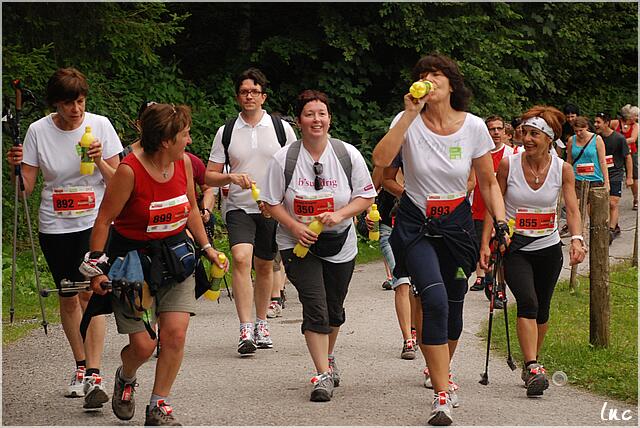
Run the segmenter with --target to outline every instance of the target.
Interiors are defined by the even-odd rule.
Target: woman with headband
[[[575,180],[572,166],[550,152],[553,141],[561,134],[564,115],[555,108],[547,106],[535,106],[523,114],[523,135],[524,151],[502,159],[497,170],[497,180],[503,194],[507,219],[515,219],[515,231],[505,256],[504,269],[506,281],[515,297],[517,305],[517,334],[524,360],[521,377],[527,389],[527,397],[540,396],[549,384],[544,368],[537,359],[548,327],[550,301],[563,264],[563,257],[556,216],[556,207],[559,195],[563,192],[567,215],[567,223],[572,236],[569,250],[570,264],[574,265],[583,261],[586,250],[581,232],[582,228],[574,185]],[[481,250],[481,265],[487,269],[490,255],[489,240],[491,234],[490,221],[485,221]]]

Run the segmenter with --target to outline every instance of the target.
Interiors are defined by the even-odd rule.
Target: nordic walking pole
[[[489,384],[488,375],[488,371],[490,347],[494,308],[494,302],[495,302],[499,271],[502,263],[499,245],[496,238],[495,240],[496,247],[495,254],[495,258],[493,262],[493,277],[496,284],[492,288],[489,309],[489,315],[488,328],[487,343],[485,363],[485,369],[481,376],[480,384],[485,385]]]
[[[496,280],[496,283],[500,284],[500,291],[503,295],[503,307],[505,322],[506,335],[507,353],[507,363],[513,372],[516,368],[516,366],[513,360],[511,352],[509,330],[509,322],[507,310],[508,303],[507,301],[506,286],[506,282],[504,278],[504,266],[502,266],[499,273],[500,275],[499,280]]]

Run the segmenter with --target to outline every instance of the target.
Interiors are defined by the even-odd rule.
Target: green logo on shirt
[[[458,146],[453,146],[449,148],[449,156],[451,160],[462,159],[462,148]]]

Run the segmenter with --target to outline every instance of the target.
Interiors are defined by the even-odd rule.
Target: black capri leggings
[[[506,256],[504,262],[505,280],[515,297],[517,305],[517,316],[522,318],[535,319],[538,325],[548,322],[550,303],[563,263],[563,256],[560,243],[557,244],[537,251],[525,251],[519,250]]]
[[[50,234],[39,232],[39,238],[40,246],[57,288],[61,287],[60,283],[63,279],[67,279],[71,281],[84,281],[85,279],[78,269],[84,259],[84,255],[89,251],[89,242],[92,229],[90,228],[82,231],[60,234]],[[77,296],[77,292],[59,292],[60,296],[65,297]]]
[[[345,321],[345,311],[343,306],[355,265],[355,259],[344,263],[335,263],[326,261],[317,257],[310,252],[303,259],[295,256],[292,249],[281,250],[281,255],[287,276],[298,292],[299,299],[303,307],[303,322],[301,328],[303,335],[306,330],[324,334],[330,334],[333,327],[340,327]]]
[[[422,343],[426,345],[438,345],[447,343],[447,340],[458,340],[461,334],[463,326],[463,305],[468,283],[466,277],[457,278],[458,265],[454,262],[454,258],[440,238],[430,239],[423,237],[406,253],[406,267],[420,298],[423,312],[422,329]]]

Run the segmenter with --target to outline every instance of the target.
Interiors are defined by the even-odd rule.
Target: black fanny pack
[[[319,257],[329,257],[337,255],[341,251],[348,236],[351,226],[349,226],[342,232],[324,232],[319,235],[317,242],[310,246],[309,251]]]

